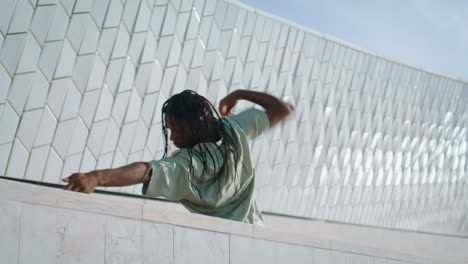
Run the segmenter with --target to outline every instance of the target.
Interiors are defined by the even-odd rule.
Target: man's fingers
[[[81,185],[77,185],[76,183],[69,183],[68,185],[64,187],[65,190],[69,190],[75,192],[84,192],[85,188]]]
[[[220,111],[221,115],[226,116],[230,116],[232,115],[231,111],[231,107],[230,107],[226,104],[222,104],[224,105],[220,105]]]
[[[77,181],[75,178],[71,178],[72,176],[69,177],[61,180],[63,180],[64,181],[69,183],[63,188],[66,190],[72,190],[76,187],[78,182]]]
[[[83,187],[82,182],[80,181],[75,180],[74,183],[73,187],[70,189],[73,191],[77,191],[81,188]]]
[[[70,176],[66,178],[62,179],[62,181],[68,183],[63,189],[66,190],[68,190],[76,192],[85,192],[86,190],[86,180],[83,174],[81,173],[75,173]]]
[[[225,115],[227,107],[226,105],[220,105],[220,111],[221,115]]]
[[[63,188],[66,190],[71,190],[72,186],[73,188],[73,183],[69,183]]]

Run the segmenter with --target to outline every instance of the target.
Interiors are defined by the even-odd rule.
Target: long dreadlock
[[[199,141],[198,143],[222,140],[222,144],[216,147],[224,157],[220,160],[205,144],[199,144],[201,152],[192,148],[187,149],[190,159],[190,180],[192,188],[196,191],[202,201],[204,202],[202,187],[206,177],[209,161],[213,162],[216,175],[212,180],[218,183],[218,191],[221,191],[221,187],[228,181],[228,176],[232,174],[235,180],[237,177],[237,165],[233,165],[234,173],[229,173],[228,161],[231,153],[233,154],[233,164],[237,164],[240,159],[234,131],[230,124],[226,122],[220,117],[215,108],[207,99],[191,90],[186,90],[171,97],[163,104],[162,111],[162,129],[164,134],[165,146],[163,158],[166,157],[168,149],[168,136],[166,122],[166,117],[178,122],[187,124],[193,134]],[[203,166],[199,181],[194,181],[193,174],[193,157],[195,156],[200,159]]]

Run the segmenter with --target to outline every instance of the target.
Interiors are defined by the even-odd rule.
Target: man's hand
[[[229,94],[220,101],[219,106],[219,110],[221,115],[224,116],[232,116],[232,110],[237,103],[238,99],[235,92]]]
[[[96,171],[90,171],[92,172],[84,173],[74,173],[70,176],[61,180],[68,183],[64,188],[66,190],[71,190],[71,191],[87,193],[88,194],[94,191],[94,190],[98,185],[98,179]]]

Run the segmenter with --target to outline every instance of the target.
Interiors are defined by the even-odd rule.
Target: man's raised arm
[[[238,100],[246,100],[254,103],[259,105],[264,109],[269,120],[270,126],[271,127],[283,120],[293,111],[292,107],[283,101],[276,97],[266,93],[247,90],[236,90],[225,97],[221,100],[219,108],[221,115],[226,116],[231,115],[231,110],[236,104]]]

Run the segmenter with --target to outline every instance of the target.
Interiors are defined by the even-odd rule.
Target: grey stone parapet
[[[36,257],[36,261],[74,261],[79,260],[98,261],[105,257],[106,262],[138,263],[148,259],[163,261],[157,263],[184,263],[185,258],[197,259],[194,251],[209,250],[198,254],[207,254],[213,256],[212,263],[246,263],[244,258],[262,261],[254,263],[300,263],[306,258],[313,258],[315,263],[347,263],[352,260],[358,263],[468,263],[468,237],[393,230],[380,228],[270,215],[265,215],[265,226],[258,226],[191,213],[177,203],[159,200],[100,194],[82,194],[30,183],[20,182],[2,178],[0,182],[0,219],[2,235],[0,239],[0,255],[15,262],[23,263]],[[34,245],[35,240],[42,242]]]

